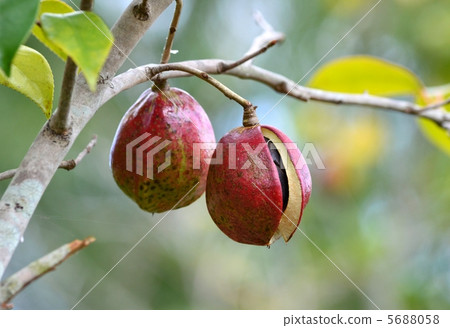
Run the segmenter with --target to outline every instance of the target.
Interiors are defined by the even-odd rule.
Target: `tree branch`
[[[82,74],[77,76],[71,103],[70,118],[70,132],[66,135],[55,134],[46,123],[34,141],[21,163],[17,172],[0,201],[0,277],[2,276],[21,238],[34,211],[50,181],[75,140],[84,127],[88,123],[102,103],[104,103],[103,96],[108,87],[109,81],[120,67],[147,30],[159,16],[170,4],[173,0],[148,0],[148,19],[144,20],[137,19],[132,9],[139,4],[140,0],[133,0],[112,28],[112,32],[115,39],[115,43],[101,72],[100,79],[103,83],[99,84],[95,93],[91,93]]]
[[[326,91],[305,87],[297,84],[293,81],[284,76],[254,65],[241,65],[225,72],[225,74],[235,76],[244,79],[250,79],[265,84],[278,92],[303,101],[313,100],[322,102],[335,104],[356,105],[395,111],[429,119],[450,132],[450,114],[441,108],[442,104],[438,104],[438,109],[435,105],[423,107],[411,102],[369,95],[370,94],[350,94]],[[143,78],[141,72],[157,70],[160,65],[150,64],[133,69],[116,76],[111,83],[111,88],[105,92],[104,102],[108,100],[122,91],[130,88],[136,85],[147,81],[147,78]],[[232,64],[234,62],[217,59],[205,59],[207,60],[186,61],[172,64],[187,66],[200,70],[209,74],[221,74],[222,68]],[[172,71],[159,74],[159,78],[166,79],[190,76],[184,72]]]
[[[66,244],[26,266],[0,283],[0,308],[5,309],[11,309],[12,305],[8,303],[28,285],[45,274],[56,269],[56,267],[80,250],[86,247],[96,240],[94,237],[89,237],[83,240],[75,240],[70,243]]]
[[[196,60],[179,62],[172,64],[188,67],[202,71],[208,74],[225,74],[256,81],[264,84],[278,92],[303,101],[312,100],[334,104],[356,105],[395,111],[429,119],[450,132],[450,114],[441,108],[448,103],[447,101],[422,107],[414,103],[410,102],[375,96],[367,94],[350,94],[326,91],[306,87],[299,85],[287,77],[251,64],[253,58],[262,53],[273,44],[284,40],[284,35],[274,30],[272,26],[266,21],[260,12],[256,12],[254,18],[264,32],[255,38],[250,48],[242,58],[236,61],[232,61],[217,59]],[[103,101],[106,102],[117,94],[138,84],[146,82],[149,77],[148,72],[152,70],[156,71],[160,65],[150,64],[127,71],[114,78],[104,96]],[[169,71],[158,74],[156,78],[161,80],[189,76],[185,71]],[[147,72],[147,77],[143,77],[143,72]]]
[[[96,144],[97,140],[97,136],[94,135],[90,142],[88,144],[78,155],[75,159],[68,160],[62,161],[58,168],[63,169],[69,171],[75,168],[84,158],[92,149]],[[13,169],[0,173],[0,181],[12,178],[16,173],[18,169]]]

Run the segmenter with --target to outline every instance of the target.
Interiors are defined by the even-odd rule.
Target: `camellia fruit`
[[[132,199],[144,210],[158,213],[186,206],[192,203],[202,195],[205,189],[208,169],[208,163],[206,159],[212,155],[212,150],[202,149],[195,153],[195,144],[215,143],[213,128],[207,115],[204,110],[196,100],[185,91],[175,88],[169,88],[162,92],[149,89],[144,92],[125,114],[120,123],[113,142],[110,155],[110,163],[114,179],[122,191]]]
[[[216,152],[221,151],[223,156],[220,164],[211,165],[209,170],[206,191],[206,198],[208,210],[216,225],[230,238],[241,243],[257,245],[269,245],[282,236],[287,243],[295,232],[300,222],[303,211],[309,199],[311,191],[311,176],[305,161],[299,149],[284,133],[273,127],[256,124],[252,126],[233,129],[220,140]],[[213,158],[218,157],[215,152]]]

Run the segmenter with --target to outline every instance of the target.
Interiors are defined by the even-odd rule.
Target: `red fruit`
[[[201,150],[194,159],[194,143],[214,143],[215,139],[213,129],[206,113],[197,101],[186,92],[176,88],[171,88],[163,92],[154,92],[150,89],[146,90],[124,115],[117,130],[111,149],[110,162],[114,178],[119,187],[144,210],[151,212],[163,212],[175,208],[179,208],[189,205],[201,196],[205,189],[208,165],[204,159],[211,156],[212,150]]]
[[[228,236],[237,242],[258,245],[269,245],[277,239],[282,236],[287,243],[296,230],[302,216],[303,210],[309,199],[311,191],[311,178],[309,170],[301,153],[297,147],[285,134],[273,127],[257,125],[252,127],[240,127],[231,131],[218,142],[223,145],[223,163],[216,165],[211,165],[209,170],[206,191],[206,199],[209,212],[216,225]],[[219,146],[215,152],[221,151]],[[215,153],[212,158],[217,158]]]

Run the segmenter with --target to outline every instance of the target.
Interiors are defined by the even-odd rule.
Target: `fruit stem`
[[[248,127],[255,126],[259,124],[259,120],[256,114],[256,106],[251,105],[251,106],[244,108],[243,121],[243,125],[244,127]]]
[[[181,64],[175,63],[170,64],[165,64],[154,67],[148,70],[148,74],[152,77],[162,72],[174,70],[183,71],[198,77],[203,80],[215,87],[220,91],[227,97],[235,101],[241,105],[245,109],[252,107],[255,109],[256,107],[252,105],[252,103],[239,95],[233,91],[217,80],[206,73],[198,69],[188,66]]]

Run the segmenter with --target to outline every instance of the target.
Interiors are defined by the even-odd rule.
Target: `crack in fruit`
[[[277,169],[279,178],[280,180],[282,190],[283,204],[282,210],[284,212],[287,206],[289,195],[289,191],[288,180],[286,172],[285,166],[283,163],[281,156],[279,152],[271,140],[266,137],[264,137],[265,140],[267,144],[274,163]]]

